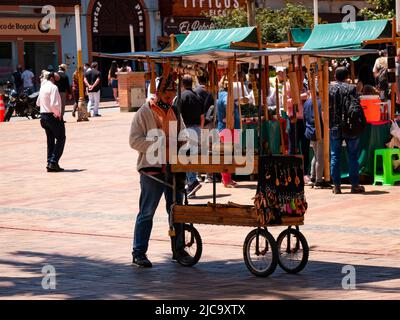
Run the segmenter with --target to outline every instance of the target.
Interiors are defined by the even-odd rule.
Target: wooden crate
[[[198,205],[182,206],[175,205],[173,209],[173,217],[174,223],[182,223],[205,224],[213,225],[257,227],[261,226],[258,222],[255,208],[252,206],[230,207]],[[272,226],[295,226],[304,224],[304,217],[282,217],[282,223],[278,225],[269,225]]]

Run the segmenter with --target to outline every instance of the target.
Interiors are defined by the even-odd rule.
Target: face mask
[[[159,99],[156,104],[159,107],[164,110],[168,110],[171,106],[170,105],[165,103],[160,99]]]

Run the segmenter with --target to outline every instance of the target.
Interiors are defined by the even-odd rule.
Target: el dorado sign
[[[175,17],[199,17],[205,13],[213,16],[216,15],[221,15],[225,14],[227,10],[238,9],[246,6],[246,0],[173,0],[173,10],[172,15]]]

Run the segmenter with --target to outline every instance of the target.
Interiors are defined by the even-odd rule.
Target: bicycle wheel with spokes
[[[197,230],[193,225],[189,225],[185,224],[184,227],[184,238],[185,236],[184,245],[184,251],[189,255],[184,258],[177,257],[177,262],[183,266],[189,267],[193,266],[198,263],[201,257],[202,253],[202,248],[203,248],[201,236]]]
[[[278,261],[278,253],[276,244],[275,240],[271,234],[267,230],[261,229],[255,229],[249,233],[245,240],[243,248],[244,260],[246,265],[250,272],[257,276],[262,277],[266,277],[272,274],[275,270],[277,266]]]
[[[288,228],[279,235],[277,239],[277,243],[279,259],[278,263],[283,270],[289,273],[294,274],[298,273],[303,270],[306,265],[308,261],[309,253],[309,247],[307,242],[303,234],[299,231],[295,229]]]

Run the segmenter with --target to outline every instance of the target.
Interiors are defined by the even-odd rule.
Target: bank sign
[[[173,16],[176,17],[181,16],[191,17],[195,16],[199,17],[205,13],[212,16],[225,14],[228,10],[237,9],[241,8],[246,6],[246,0],[174,0],[173,3]]]
[[[13,35],[17,36],[32,35],[56,35],[60,34],[60,31],[58,21],[56,24],[56,29],[46,29],[42,28],[42,18],[35,19],[31,18],[0,18],[0,35]]]

